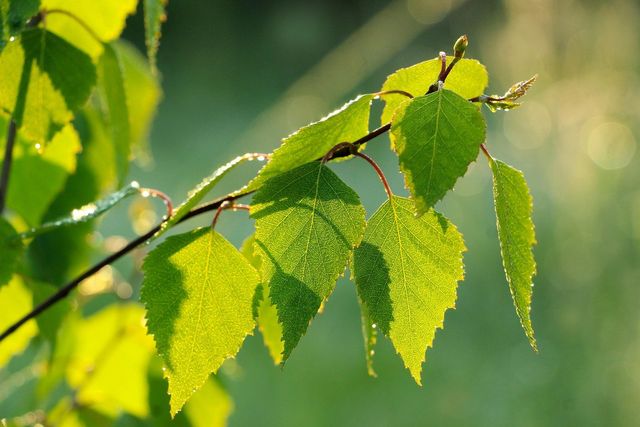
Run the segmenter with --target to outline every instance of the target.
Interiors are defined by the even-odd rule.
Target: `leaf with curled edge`
[[[453,224],[441,215],[432,210],[417,219],[413,214],[413,202],[409,199],[394,196],[380,207],[369,220],[362,242],[355,250],[353,268],[358,294],[364,306],[371,328],[379,330],[390,339],[416,382],[421,385],[421,372],[427,348],[432,346],[436,330],[443,327],[445,312],[455,306],[458,282],[464,278],[462,254],[466,250],[462,237]]]
[[[491,159],[490,164],[493,174],[493,189],[499,239],[504,269],[518,317],[532,348],[537,352],[537,346],[530,316],[533,287],[532,279],[536,271],[536,265],[532,250],[536,242],[534,226],[532,219],[532,198],[522,172],[497,159]]]

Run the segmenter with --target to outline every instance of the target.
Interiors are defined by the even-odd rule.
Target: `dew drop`
[[[141,192],[141,196],[145,198],[146,198],[150,196],[150,192],[148,190],[144,190]]]
[[[11,42],[15,41],[15,37],[13,36],[12,35],[9,39],[9,42]]]
[[[377,324],[374,323],[371,325],[372,329],[376,329],[377,328]]]
[[[140,185],[138,181],[132,181],[130,184],[131,187],[135,189],[139,189],[140,187]]]

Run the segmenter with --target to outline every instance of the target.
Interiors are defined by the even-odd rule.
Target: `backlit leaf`
[[[381,91],[398,90],[404,90],[416,97],[425,95],[431,85],[437,81],[441,68],[441,62],[438,57],[409,67],[400,69],[388,76],[382,87]],[[450,90],[467,99],[482,95],[488,84],[488,74],[485,67],[477,60],[463,58],[455,65],[446,80],[444,88]],[[385,104],[381,119],[383,124],[391,121],[395,111],[407,98],[402,95],[391,94],[382,96]],[[452,57],[447,57],[447,65],[452,61]]]
[[[268,283],[270,300],[277,306],[278,321],[282,325],[284,346],[283,361],[287,359],[323,303],[333,291],[337,278],[343,273],[353,247],[360,242],[365,224],[365,212],[356,193],[340,180],[331,170],[317,162],[312,162],[268,180],[255,195],[251,208],[251,216],[256,219],[255,251],[261,258],[261,275],[264,282]]]
[[[0,322],[0,331],[4,331],[8,327],[29,312],[33,307],[32,295],[31,292],[17,275],[14,275],[8,285],[0,287]],[[35,320],[30,320],[1,343],[0,348],[0,367],[4,366],[6,362],[14,356],[21,353],[27,346],[32,337],[36,336],[38,332]]]
[[[342,142],[353,142],[368,133],[369,127],[370,106],[373,95],[361,95],[319,121],[308,125],[283,139],[282,145],[274,151],[269,161],[259,173],[257,177],[250,182],[246,188],[247,191],[257,189],[266,181],[282,173],[323,157],[330,149]]]
[[[536,241],[532,216],[532,198],[522,172],[499,160],[493,159],[490,163],[493,174],[493,190],[498,232],[504,269],[519,319],[533,349],[537,350],[535,338],[530,316],[533,286],[532,279],[536,271],[536,264],[532,252],[532,248]]]
[[[481,114],[474,105],[449,90],[440,90],[430,94],[407,101],[396,110],[391,130],[391,137],[399,157],[400,167],[405,177],[405,182],[415,201],[416,211],[419,215],[423,214],[453,188],[458,178],[465,174],[469,164],[477,158],[480,145],[485,140],[485,123]]]
[[[259,329],[262,335],[264,343],[268,350],[276,366],[282,362],[282,354],[284,349],[284,345],[282,341],[282,327],[278,320],[277,309],[271,299],[269,282],[261,282],[261,297],[257,303],[256,312],[255,314]],[[254,250],[255,242],[255,235],[253,234],[242,243],[241,252],[257,271],[261,271],[261,261],[260,257],[256,255]]]
[[[421,370],[427,348],[431,347],[437,329],[442,328],[446,310],[454,307],[457,295],[457,285],[464,275],[462,257],[465,248],[462,237],[453,224],[441,215],[432,210],[417,219],[413,214],[412,200],[395,196],[390,200],[386,201],[369,220],[361,245],[355,250],[353,267],[358,294],[366,309],[373,328],[378,329],[389,338],[417,383],[421,384]]]
[[[116,49],[111,44],[105,44],[103,53],[98,64],[98,86],[103,104],[105,116],[106,127],[109,131],[114,149],[117,170],[118,184],[122,183],[126,177],[128,171],[130,156],[130,145],[131,137],[129,123],[128,105],[124,79],[122,62]]]
[[[133,46],[122,40],[111,43],[119,58],[123,73],[129,119],[130,141],[131,148],[134,159],[144,165],[151,163],[151,155],[148,140],[152,122],[155,116],[156,110],[162,96],[162,90],[156,77],[152,73],[150,68],[143,55]]]
[[[10,113],[28,138],[37,143],[43,144],[51,139],[54,134],[73,118],[73,113],[85,103],[96,80],[95,67],[88,56],[61,38],[48,31],[40,29],[33,29],[25,32],[7,45],[0,56],[0,108]]]
[[[72,125],[68,124],[54,136],[50,143],[39,148],[33,143],[21,137],[19,132],[14,148],[10,182],[7,198],[7,206],[13,211],[17,213],[31,226],[38,226],[48,208],[62,189],[69,175],[75,171],[77,154],[81,151],[80,140]],[[4,135],[5,123],[0,117],[0,135]],[[1,141],[0,148],[5,144]]]
[[[235,356],[247,335],[251,333],[255,325],[252,310],[253,297],[260,280],[257,272],[237,250],[219,234],[209,228],[201,228],[191,232],[170,237],[147,256],[143,266],[145,275],[141,297],[147,309],[148,329],[155,339],[157,351],[164,359],[171,398],[171,412],[174,416],[194,392],[201,387],[212,372],[216,372],[225,359]]]
[[[78,403],[106,415],[113,417],[124,411],[143,418],[149,414],[148,397],[147,369],[153,353],[153,341],[146,333],[144,325],[144,309],[139,305],[130,303],[121,305],[112,305],[94,315],[80,321],[75,332],[74,343],[66,368],[66,380],[72,388],[78,389],[75,399]]]
[[[42,7],[48,10],[62,10],[71,14],[83,22],[99,40],[96,40],[92,34],[74,19],[62,13],[52,13],[47,15],[46,20],[47,29],[57,34],[87,53],[93,58],[98,58],[102,53],[103,46],[101,42],[109,42],[118,38],[124,29],[127,17],[135,12],[138,0],[96,0],[86,1],[52,0],[42,0]]]

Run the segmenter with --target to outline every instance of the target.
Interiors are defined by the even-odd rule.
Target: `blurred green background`
[[[258,333],[248,339],[237,360],[225,363],[221,377],[236,403],[229,425],[294,426],[360,425],[381,426],[445,425],[450,426],[628,426],[640,423],[640,159],[636,152],[640,108],[639,41],[640,7],[636,1],[454,0],[278,2],[171,0],[158,57],[165,94],[151,136],[154,164],[133,170],[130,178],[163,190],[177,200],[217,166],[246,151],[271,151],[281,138],[310,121],[316,120],[359,93],[377,91],[388,73],[448,51],[458,35],[467,34],[471,40],[466,56],[477,58],[488,67],[491,79],[489,93],[502,93],[513,83],[540,74],[521,109],[493,115],[484,109],[489,122],[488,145],[493,155],[523,170],[532,188],[538,242],[535,251],[538,265],[532,314],[541,353],[532,353],[515,314],[500,262],[488,167],[482,157],[439,207],[463,231],[469,251],[465,254],[466,278],[460,287],[457,309],[447,313],[444,330],[437,332],[435,347],[428,351],[421,389],[414,383],[386,339],[381,339],[376,351],[377,379],[367,377],[358,308],[353,284],[344,278],[283,369],[273,365]],[[384,199],[384,192],[370,169],[355,161],[332,167],[359,192],[370,216]],[[386,137],[369,144],[367,151],[381,164],[398,194],[405,191]],[[244,212],[223,214],[218,229],[238,245],[251,231],[252,224]],[[108,216],[101,229],[104,235],[133,235],[125,213]],[[216,190],[219,195],[240,187],[256,170],[237,171]],[[141,16],[131,18],[124,36],[143,48]]]

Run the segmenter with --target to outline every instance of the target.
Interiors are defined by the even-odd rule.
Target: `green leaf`
[[[194,188],[189,192],[186,200],[175,210],[170,218],[162,224],[162,227],[154,237],[157,238],[176,224],[210,192],[226,174],[237,166],[247,161],[258,160],[264,160],[260,157],[255,157],[253,154],[249,153],[237,157],[217,169],[210,175],[205,178]]]
[[[440,90],[431,94],[415,98],[402,104],[396,111],[391,129],[391,137],[399,157],[400,167],[405,176],[405,182],[415,201],[417,215],[423,214],[453,188],[458,178],[465,174],[469,164],[477,158],[480,144],[484,142],[486,129],[483,117],[474,105],[453,92],[446,90]]]
[[[161,34],[161,25],[166,19],[165,8],[168,0],[144,0],[144,12],[145,38],[149,60],[152,68],[155,72],[156,66],[156,57],[159,45],[159,41]]]
[[[256,271],[238,251],[218,233],[208,228],[201,228],[191,232],[170,237],[147,256],[143,266],[145,274],[141,297],[146,306],[149,332],[154,335],[157,351],[164,359],[171,397],[171,412],[174,417],[187,400],[206,380],[211,372],[216,372],[224,360],[235,356],[247,335],[251,333],[255,325],[252,313],[253,296],[260,280]]]
[[[85,103],[96,80],[95,67],[87,55],[51,32],[39,29],[34,29],[25,32],[7,45],[0,57],[0,102],[0,108],[10,113],[27,137],[37,143],[44,144],[59,130],[73,118],[73,113]]]
[[[462,256],[465,249],[462,237],[453,224],[441,215],[432,210],[417,219],[413,214],[412,200],[395,196],[390,200],[386,201],[370,219],[361,245],[355,250],[353,267],[358,294],[366,309],[373,328],[379,329],[389,338],[417,383],[421,385],[421,370],[427,348],[431,347],[437,328],[442,328],[446,310],[454,307],[457,295],[457,284],[464,276]]]
[[[312,161],[322,158],[331,148],[342,142],[353,142],[367,134],[369,129],[370,106],[373,95],[368,94],[357,97],[317,122],[307,125],[284,139],[282,145],[274,151],[269,161],[259,173],[257,177],[250,182],[244,190],[248,191],[255,190],[268,180],[283,173]]]
[[[148,138],[157,107],[162,96],[162,91],[156,76],[152,73],[148,64],[145,59],[136,48],[122,40],[112,43],[121,61],[124,76],[124,80],[129,116],[129,124],[132,154],[141,164],[145,165],[151,163],[151,156]]]
[[[118,182],[120,184],[125,180],[128,171],[130,152],[130,143],[131,137],[130,132],[128,106],[123,73],[123,67],[118,53],[111,44],[105,44],[103,53],[98,64],[98,86],[104,106],[105,118],[115,152]]]
[[[42,7],[48,10],[59,9],[68,12],[86,24],[91,30],[98,40],[75,20],[66,15],[59,13],[52,13],[47,15],[46,20],[47,29],[57,34],[87,53],[93,58],[98,58],[102,53],[103,46],[100,42],[109,42],[118,38],[124,29],[127,17],[131,14],[135,13],[138,0],[102,0],[80,1],[58,0],[42,0]]]
[[[282,354],[284,350],[284,344],[282,341],[282,327],[278,320],[277,309],[271,299],[269,282],[263,282],[261,285],[261,297],[257,302],[255,315],[264,343],[268,350],[276,366],[282,362]],[[254,250],[255,242],[255,234],[251,234],[242,244],[240,251],[257,271],[261,271],[261,258],[257,256]]]
[[[426,94],[430,85],[436,82],[441,69],[441,62],[438,57],[409,67],[400,69],[388,76],[382,87],[381,91],[398,90],[407,91],[416,97]],[[488,84],[488,74],[485,67],[478,60],[464,58],[460,60],[453,68],[446,80],[444,88],[450,90],[467,99],[482,95]],[[404,95],[390,94],[383,97],[385,104],[381,119],[383,124],[391,121],[395,110],[407,99]],[[452,61],[452,57],[447,57],[447,65]]]
[[[140,417],[149,416],[147,370],[153,351],[153,341],[146,333],[143,320],[145,312],[140,305],[129,303],[120,305],[112,305],[94,315],[80,321],[75,332],[73,347],[66,368],[66,378],[69,386],[78,390],[74,398],[81,406],[88,406],[106,415],[115,416],[124,411]]]
[[[499,160],[494,159],[489,162],[493,173],[493,190],[498,232],[504,269],[518,317],[533,349],[537,351],[537,347],[530,316],[533,286],[532,279],[536,271],[536,265],[533,254],[532,248],[536,241],[532,216],[532,198],[522,172]]]
[[[233,410],[233,403],[230,397],[224,388],[216,378],[212,377],[194,394],[184,409],[184,411],[190,422],[190,427],[223,427],[227,426],[227,420]]]
[[[69,214],[73,209],[90,203],[112,191],[115,186],[115,169],[114,151],[109,137],[104,128],[101,116],[97,111],[84,108],[74,121],[82,142],[82,151],[78,157],[76,171],[68,178],[63,190],[56,198],[45,214],[44,220],[50,222]],[[58,285],[75,276],[88,267],[93,250],[91,235],[95,221],[90,221],[70,227],[61,228],[39,236],[29,245],[28,254],[32,274],[39,280]]]
[[[9,284],[0,288],[0,323],[0,331],[4,331],[8,327],[29,312],[33,307],[32,296],[30,291],[18,276],[14,275]],[[4,340],[0,346],[0,368],[14,356],[20,354],[27,346],[32,337],[36,336],[38,332],[35,320],[30,320],[15,332]]]
[[[0,0],[0,53],[11,37],[17,35],[24,30],[29,19],[38,13],[40,2],[39,0]]]
[[[131,196],[139,193],[140,187],[138,183],[134,181],[120,190],[111,194],[104,198],[77,208],[72,210],[69,215],[43,224],[37,228],[33,228],[20,234],[21,239],[31,238],[60,228],[87,222],[91,221],[112,208],[121,201]]]
[[[19,260],[23,251],[23,245],[12,225],[0,216],[0,287],[10,281],[13,274],[17,269]]]
[[[11,177],[7,199],[7,204],[13,211],[17,213],[31,226],[36,226],[40,223],[45,212],[62,189],[69,175],[75,171],[77,154],[82,150],[79,138],[73,126],[69,124],[54,136],[51,142],[46,146],[38,148],[35,144],[25,139],[19,133],[13,153],[13,162],[11,170]],[[0,135],[4,135],[7,123],[0,117]],[[4,142],[0,142],[0,147],[4,147]]]
[[[332,292],[339,275],[343,273],[353,247],[359,243],[365,226],[365,212],[356,193],[340,180],[331,170],[317,162],[312,162],[275,177],[266,182],[255,195],[251,207],[251,216],[256,219],[255,249],[261,260],[261,274],[263,281],[269,285],[269,297],[277,308],[278,320],[282,326],[284,346],[283,361],[288,358],[322,304]]]

